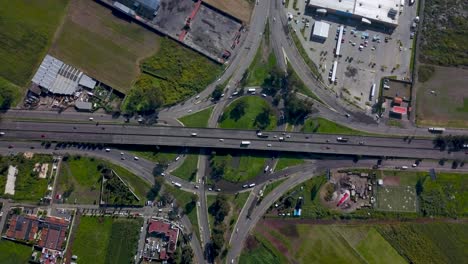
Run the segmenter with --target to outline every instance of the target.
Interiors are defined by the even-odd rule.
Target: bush
[[[435,70],[434,66],[428,65],[420,65],[418,71],[418,81],[421,82],[425,82],[429,80],[432,76],[434,74]]]

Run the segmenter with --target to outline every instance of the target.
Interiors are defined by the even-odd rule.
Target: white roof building
[[[313,30],[312,35],[314,37],[324,38],[324,39],[328,37],[329,30],[330,26],[330,24],[320,21],[315,21]]]
[[[396,27],[398,24],[399,11],[403,9],[404,5],[401,5],[401,0],[325,0],[327,1],[319,0],[309,0],[309,6],[315,7],[319,9],[326,9],[328,12],[343,16],[346,16],[370,20],[372,22],[376,22],[386,24],[386,25]]]

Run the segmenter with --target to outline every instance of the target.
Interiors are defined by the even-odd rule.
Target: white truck
[[[269,168],[269,165],[267,165],[264,169],[265,174],[267,171],[268,173]]]
[[[241,141],[241,146],[248,146],[252,143],[250,141]]]
[[[174,186],[175,186],[179,188],[183,187],[182,186],[180,183],[174,182]]]

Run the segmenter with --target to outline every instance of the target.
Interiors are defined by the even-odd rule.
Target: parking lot
[[[334,90],[337,94],[354,104],[369,111],[378,97],[380,79],[385,76],[395,76],[400,80],[408,80],[411,75],[409,67],[411,58],[413,40],[410,35],[412,31],[411,26],[416,15],[416,5],[409,6],[406,3],[398,19],[398,26],[392,31],[388,28],[364,24],[359,20],[329,14],[320,16],[314,9],[306,8],[305,1],[298,1],[298,10],[294,10],[291,0],[287,12],[293,16],[290,23],[301,41],[310,58],[316,63],[320,70],[324,83]],[[312,33],[315,21],[321,21],[330,25],[328,36],[325,41],[319,42],[312,38]],[[339,56],[335,56],[340,25],[344,27]],[[335,60],[337,63],[336,80],[331,82],[331,72]],[[371,90],[374,83],[376,84],[374,96],[371,96]]]

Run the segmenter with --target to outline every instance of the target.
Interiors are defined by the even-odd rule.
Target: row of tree
[[[457,151],[463,149],[468,143],[468,135],[450,135],[442,136],[444,135],[439,135],[433,140],[434,146],[441,149],[441,150],[448,149],[453,151]]]
[[[224,236],[227,230],[226,226],[224,222],[225,217],[229,214],[230,207],[227,196],[221,194],[216,197],[216,201],[208,208],[208,212],[213,216],[215,220],[212,235],[212,244],[213,254],[215,257],[219,255],[224,247],[225,241]]]

